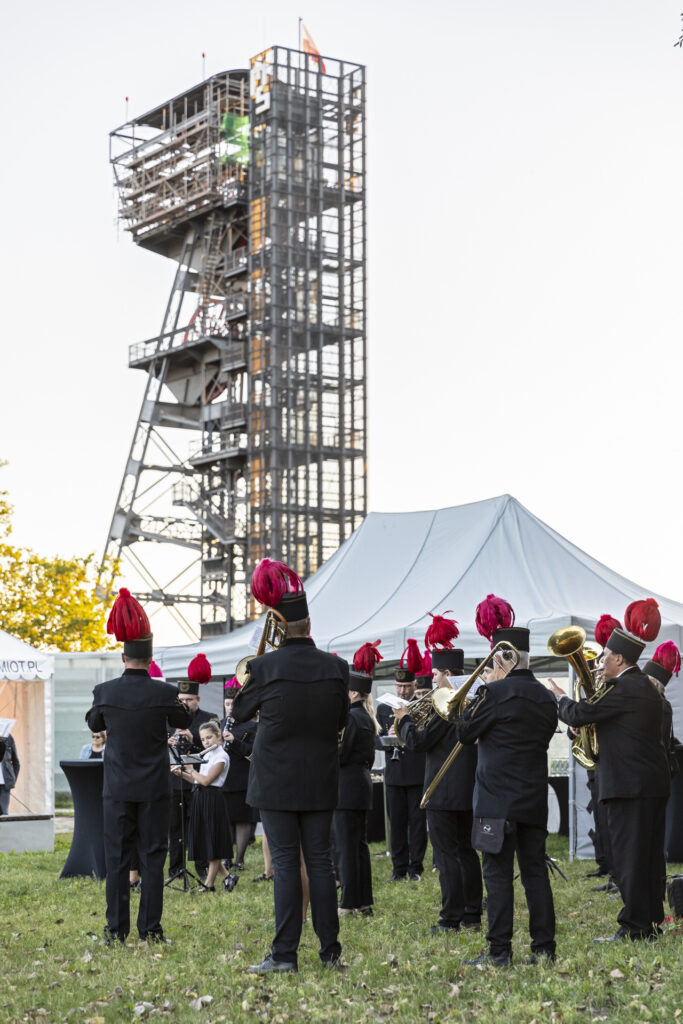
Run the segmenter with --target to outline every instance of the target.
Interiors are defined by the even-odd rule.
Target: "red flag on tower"
[[[311,35],[303,21],[301,22],[302,32],[302,47],[303,51],[311,56],[316,63],[320,62],[320,67],[323,73],[327,73],[324,62],[321,57],[320,52],[316,46]]]

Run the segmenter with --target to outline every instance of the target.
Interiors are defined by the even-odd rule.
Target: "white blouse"
[[[230,762],[229,754],[219,745],[202,751],[202,755],[205,759],[204,763],[199,765],[198,773],[205,776],[216,763],[223,763],[223,768],[220,773],[210,786],[219,788],[223,786],[228,774]]]

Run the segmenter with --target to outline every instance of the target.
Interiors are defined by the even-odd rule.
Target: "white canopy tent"
[[[35,850],[52,850],[54,845],[54,816],[53,754],[54,732],[54,658],[0,630],[0,718],[17,720],[12,730],[21,766],[16,786],[11,792],[8,815],[0,820],[0,852]]]
[[[590,636],[601,613],[609,613],[621,620],[629,602],[647,596],[657,597],[663,624],[657,643],[670,638],[683,648],[683,605],[654,594],[595,560],[540,520],[509,494],[467,505],[412,513],[372,513],[327,562],[305,584],[316,644],[349,659],[362,643],[382,638],[381,652],[386,660],[398,660],[409,636],[421,642],[430,620],[428,612],[441,613],[450,608],[460,627],[458,643],[468,657],[483,658],[489,649],[487,641],[477,633],[474,622],[476,604],[491,591],[511,602],[516,614],[516,624],[531,628],[531,657],[547,657],[547,639],[554,630],[570,624],[582,625]],[[253,623],[228,635],[189,646],[165,649],[158,658],[168,679],[181,677],[194,654],[201,649],[209,658],[215,674],[231,674],[239,659],[250,652],[255,629]],[[680,685],[674,677],[666,692],[674,708],[676,734],[683,735],[683,704]],[[579,819],[577,852],[587,849],[585,831]],[[646,649],[645,658],[654,650],[654,643]]]

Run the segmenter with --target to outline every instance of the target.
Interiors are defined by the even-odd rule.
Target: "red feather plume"
[[[151,635],[151,629],[148,617],[142,606],[131,594],[127,588],[121,588],[110,612],[107,622],[107,633],[115,635],[117,641],[121,642],[140,639]]]
[[[382,640],[379,639],[373,643],[366,642],[356,651],[353,657],[353,667],[356,672],[372,675],[375,665],[384,658],[377,649]]]
[[[654,653],[652,660],[661,665],[666,671],[677,674],[681,667],[681,658],[679,650],[677,646],[674,642],[669,640],[664,642],[657,647]]]
[[[489,594],[486,598],[477,605],[475,621],[476,627],[480,635],[491,641],[494,632],[499,629],[513,627],[515,620],[515,614],[511,604],[493,594]]]
[[[211,678],[211,666],[207,658],[203,653],[198,653],[192,660],[188,666],[188,679],[192,682],[196,682],[200,684],[205,684],[209,682]]]
[[[594,634],[596,642],[604,648],[614,629],[621,629],[623,628],[619,620],[606,613],[601,615],[595,627]]]
[[[303,583],[297,574],[283,562],[263,558],[256,567],[252,575],[251,588],[255,599],[267,607],[273,608],[277,606],[286,593],[299,593],[304,590]]]
[[[231,679],[224,683],[224,696],[229,696],[231,695],[227,692],[231,690],[237,693],[242,687],[235,675]]]
[[[406,660],[406,667],[410,673],[421,674],[422,671],[423,661],[416,639],[408,638],[407,645],[402,654],[400,660],[400,666],[404,668],[404,656]]]
[[[150,677],[155,678],[163,678],[163,672],[155,661],[152,661],[150,665],[149,672]]]
[[[444,649],[452,649],[453,645],[451,641],[459,636],[458,624],[456,620],[447,618],[441,615],[433,615],[430,611],[429,614],[433,620],[426,631],[424,640],[427,651],[430,651],[432,647],[438,647]]]
[[[423,657],[422,675],[432,675],[432,660],[430,651],[427,649],[424,654]]]
[[[657,636],[661,627],[661,616],[656,599],[650,598],[633,602],[626,609],[624,622],[627,630],[633,635],[647,642],[653,641]]]

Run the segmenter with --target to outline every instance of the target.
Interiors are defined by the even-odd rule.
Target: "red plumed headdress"
[[[400,660],[400,666],[408,669],[408,671],[417,675],[422,673],[423,660],[416,639],[408,638],[407,645],[402,654]],[[404,665],[404,657],[407,663]]]
[[[476,627],[480,635],[491,641],[495,631],[502,628],[509,628],[513,626],[515,621],[515,614],[511,605],[505,600],[489,593],[486,598],[477,605],[475,621]]]
[[[428,648],[423,655],[423,663],[421,675],[432,675],[432,660],[430,652]]]
[[[254,570],[251,583],[252,592],[256,600],[267,607],[274,608],[278,605],[286,593],[299,593],[304,591],[303,583],[298,575],[283,562],[263,558]]]
[[[232,696],[239,691],[242,687],[235,675],[232,678],[224,683],[224,697],[228,697]],[[229,691],[233,691],[233,693],[227,692]]]
[[[192,660],[188,666],[188,679],[192,682],[202,684],[207,684],[211,679],[211,666],[207,658],[203,653],[198,653]]]
[[[681,658],[679,650],[677,646],[674,642],[669,640],[664,642],[657,647],[654,653],[652,660],[662,666],[666,671],[677,674],[681,667]]]
[[[110,612],[107,622],[107,633],[115,635],[117,641],[122,642],[142,639],[151,635],[151,629],[148,617],[142,606],[131,594],[127,588],[121,588]]]
[[[621,629],[623,628],[619,620],[606,613],[601,615],[595,627],[594,634],[596,642],[604,648],[614,629]]]
[[[366,642],[356,651],[353,657],[353,669],[357,672],[372,675],[375,666],[379,661],[384,660],[382,654],[378,651],[378,647],[381,642],[381,638],[373,643]]]
[[[155,678],[164,678],[163,672],[156,662],[152,661],[150,665],[149,672],[150,677]]]
[[[426,631],[424,640],[427,651],[430,651],[434,647],[438,647],[444,649],[452,649],[453,645],[451,641],[459,636],[458,624],[455,619],[446,618],[442,615],[434,615],[430,612],[429,614],[433,620]]]
[[[657,636],[661,627],[661,617],[657,601],[651,597],[646,599],[633,602],[626,609],[624,621],[626,630],[636,637],[647,642],[653,641]]]

